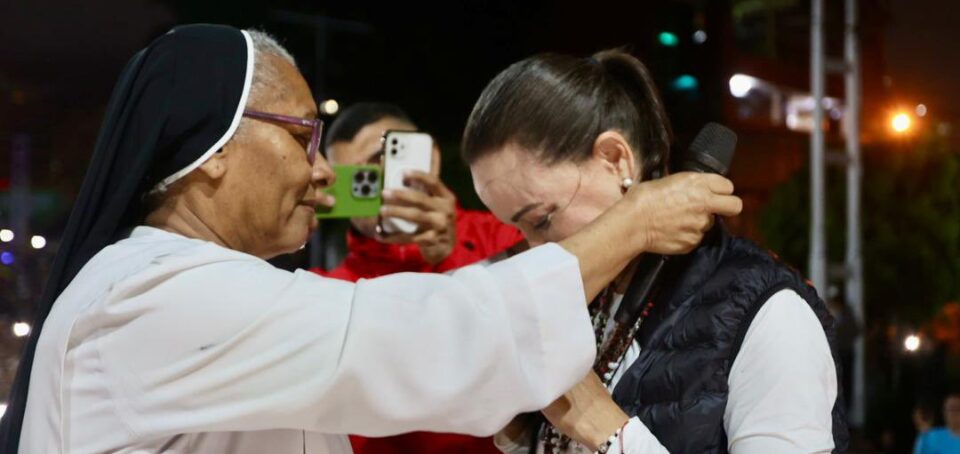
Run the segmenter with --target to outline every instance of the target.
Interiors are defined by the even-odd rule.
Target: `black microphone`
[[[684,156],[679,170],[726,175],[732,161],[737,141],[737,135],[727,127],[711,122],[704,126],[697,135]],[[639,318],[666,262],[666,257],[658,254],[644,254],[641,258],[616,314],[615,319],[618,324],[626,326],[633,326]]]

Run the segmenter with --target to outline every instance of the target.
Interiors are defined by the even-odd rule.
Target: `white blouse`
[[[60,295],[42,330],[33,369],[19,453],[163,452],[168,453],[350,453],[346,433],[381,436],[419,430],[488,435],[503,427],[516,413],[541,409],[579,381],[589,369],[596,353],[577,259],[557,245],[546,245],[488,267],[469,266],[450,275],[398,274],[354,284],[320,277],[306,271],[286,272],[250,255],[149,227],[137,227],[130,237],[100,251]]]

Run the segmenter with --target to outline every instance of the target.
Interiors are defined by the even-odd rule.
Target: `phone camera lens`
[[[365,173],[363,172],[358,172],[354,174],[354,181],[357,183],[361,183],[364,181],[365,177]]]
[[[398,152],[399,151],[395,148],[391,150],[392,155],[396,156]]]
[[[392,143],[393,145],[397,145],[398,143],[398,139],[394,138],[393,140],[392,138]]]
[[[367,181],[370,183],[376,183],[378,180],[378,175],[374,172],[370,171],[367,175]]]
[[[362,185],[360,188],[360,192],[363,196],[367,196],[369,195],[371,191],[371,187],[368,185]]]

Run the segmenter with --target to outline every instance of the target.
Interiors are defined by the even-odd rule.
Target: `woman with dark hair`
[[[718,224],[693,253],[669,262],[635,333],[618,340],[629,346],[605,376],[590,375],[568,394],[543,411],[548,423],[518,419],[497,436],[497,444],[504,452],[730,452],[741,454],[844,451],[848,437],[838,396],[837,373],[832,346],[833,322],[823,302],[801,276],[749,241],[731,236]],[[668,120],[648,71],[637,59],[619,50],[607,50],[586,59],[557,55],[539,55],[514,64],[495,77],[480,96],[465,128],[462,151],[471,168],[477,193],[496,216],[518,227],[532,246],[565,238],[613,206],[634,183],[667,175],[672,137]],[[612,320],[632,273],[630,267],[590,306],[598,345],[611,343]]]

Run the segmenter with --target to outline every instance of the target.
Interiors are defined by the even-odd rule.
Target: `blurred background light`
[[[750,90],[756,86],[756,78],[742,74],[734,74],[729,81],[729,86],[731,94],[736,97],[741,98],[747,96]]]
[[[890,125],[893,131],[900,134],[907,133],[905,132],[909,131],[912,125],[912,120],[909,114],[904,112],[900,112],[893,115]]]
[[[679,44],[679,40],[676,34],[668,31],[664,31],[658,34],[658,39],[660,44],[666,47],[675,47]]]
[[[904,348],[909,352],[916,352],[920,348],[921,344],[921,340],[919,336],[915,334],[911,334],[906,337],[904,341]]]
[[[22,337],[27,336],[30,332],[31,328],[29,324],[25,322],[15,322],[12,328],[14,335],[18,337]]]

